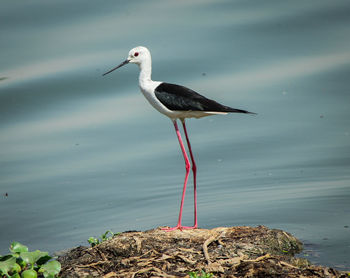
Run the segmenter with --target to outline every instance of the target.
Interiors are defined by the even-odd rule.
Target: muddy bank
[[[103,277],[107,278],[118,277],[189,277],[188,272],[193,271],[199,272],[203,269],[208,273],[213,273],[215,277],[335,277],[344,278],[349,276],[345,273],[325,267],[310,265],[307,260],[293,257],[302,250],[302,243],[290,234],[280,230],[272,230],[262,226],[257,227],[241,227],[215,228],[210,230],[202,229],[166,232],[160,229],[156,229],[143,232],[125,232],[92,248],[84,247],[75,248],[59,258],[62,265],[61,277]]]

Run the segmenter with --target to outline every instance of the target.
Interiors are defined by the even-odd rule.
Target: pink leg
[[[184,201],[186,190],[187,183],[191,165],[190,164],[180,133],[178,127],[176,120],[173,121],[173,122],[181,149],[184,157],[186,168],[186,172],[183,189],[181,201],[179,216],[177,225],[175,227],[171,228],[163,228],[163,230],[170,231],[178,229],[182,229],[191,228],[189,227],[185,227],[181,225],[182,215],[182,213]]]
[[[196,179],[196,174],[197,170],[196,165],[192,151],[191,146],[187,132],[186,125],[185,126],[185,121],[183,118],[182,122],[184,131],[185,134],[188,147],[192,163],[192,167],[194,183],[194,226],[191,228],[196,228],[198,227],[197,216],[197,204]]]

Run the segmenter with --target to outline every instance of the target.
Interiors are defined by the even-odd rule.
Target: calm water
[[[6,253],[11,241],[17,240],[35,249],[55,251],[86,243],[88,237],[97,236],[105,231],[144,230],[159,226],[176,224],[184,171],[184,163],[171,122],[152,108],[140,93],[137,84],[138,68],[133,64],[105,77],[100,75],[125,59],[130,48],[139,45],[146,45],[153,53],[153,78],[186,85],[209,97],[231,106],[257,112],[258,116],[242,115],[217,116],[188,121],[188,127],[199,170],[199,225],[204,228],[238,225],[262,225],[288,230],[306,243],[305,254],[311,261],[350,270],[350,27],[350,2],[342,1],[160,1],[24,1],[4,0],[0,12],[0,253]],[[185,205],[184,225],[192,225],[192,189],[190,185]]]

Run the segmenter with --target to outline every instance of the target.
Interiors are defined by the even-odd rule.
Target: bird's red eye
[[[137,52],[135,52],[134,55],[136,57],[140,54]]]

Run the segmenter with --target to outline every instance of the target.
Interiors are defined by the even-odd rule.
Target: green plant
[[[203,270],[201,270],[201,274],[199,274],[196,272],[189,272],[189,274],[190,278],[209,278],[213,277],[213,274],[211,273],[207,273]]]
[[[115,233],[115,235],[112,231],[108,230],[100,236],[100,238],[91,237],[87,240],[89,244],[93,247],[101,243],[110,239],[116,235],[120,234],[119,233]],[[110,236],[107,235],[110,234]]]
[[[58,277],[58,275],[61,269],[61,264],[50,256],[45,252],[38,250],[31,252],[28,251],[28,247],[18,242],[13,242],[9,249],[11,253],[4,256],[0,256],[0,277],[15,278],[37,278],[39,273],[39,277],[52,278]]]

